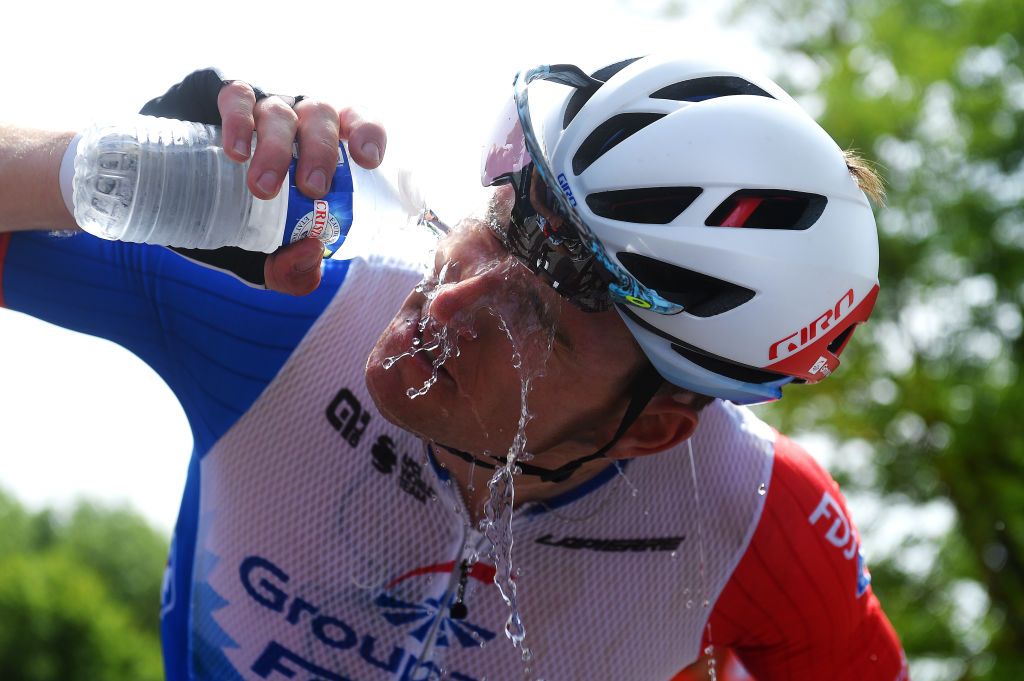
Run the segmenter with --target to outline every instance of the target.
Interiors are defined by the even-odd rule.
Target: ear
[[[606,455],[611,459],[627,459],[654,454],[667,450],[688,439],[693,433],[699,422],[699,411],[691,405],[685,393],[659,393],[650,402],[636,420]]]

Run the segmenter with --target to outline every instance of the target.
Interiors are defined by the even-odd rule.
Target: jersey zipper
[[[438,663],[433,658],[437,637],[445,616],[458,621],[468,616],[468,608],[465,602],[465,591],[470,573],[485,539],[484,534],[473,528],[465,500],[453,477],[448,473],[451,484],[445,484],[431,464],[436,480],[441,483],[440,487],[447,490],[447,494],[456,502],[457,508],[452,509],[462,526],[462,535],[457,560],[458,569],[450,573],[447,587],[438,607],[438,613],[421,647],[420,660]]]

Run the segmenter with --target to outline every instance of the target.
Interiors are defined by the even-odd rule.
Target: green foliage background
[[[160,585],[169,542],[133,512],[80,503],[67,515],[46,511],[31,514],[12,497],[0,489],[0,676],[6,681],[158,681],[164,678],[159,647],[159,617]]]
[[[767,419],[789,432],[824,433],[837,443],[830,465],[848,494],[877,509],[862,526],[876,590],[906,646],[915,679],[1024,679],[1024,383],[1020,382],[1024,278],[1024,3],[998,0],[740,0],[733,5],[734,19],[749,22],[779,59],[772,75],[799,97],[841,146],[857,148],[877,165],[888,182],[888,207],[877,211],[881,243],[881,293],[872,322],[858,330],[836,377],[813,388],[789,388],[786,399],[768,409]]]

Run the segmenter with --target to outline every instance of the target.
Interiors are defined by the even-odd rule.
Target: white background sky
[[[177,1],[33,2],[17,0],[4,7],[0,59],[0,121],[72,130],[128,114],[197,67],[218,66],[230,76],[250,80],[270,91],[312,95],[337,104],[355,104],[383,121],[390,133],[388,156],[416,170],[430,203],[451,222],[478,199],[478,151],[517,69],[539,63],[566,61],[594,67],[627,57],[668,49],[731,54],[763,65],[763,56],[746,33],[722,29],[711,3],[697,3],[684,20],[660,17],[661,2],[650,0],[517,0],[509,2],[259,2]],[[109,342],[68,332],[8,311],[0,314],[0,484],[34,508],[53,503],[64,508],[79,495],[132,506],[165,531],[174,525],[192,440],[182,411],[163,381],[137,358]]]

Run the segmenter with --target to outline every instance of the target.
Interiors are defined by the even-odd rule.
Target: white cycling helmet
[[[513,182],[518,199],[507,241],[523,262],[584,309],[601,309],[601,296],[610,299],[658,372],[673,385],[743,404],[778,399],[783,385],[792,381],[815,382],[833,373],[855,326],[868,318],[877,295],[878,248],[875,221],[868,201],[848,170],[842,150],[776,83],[715,62],[674,57],[643,57],[609,66],[589,75],[567,64],[541,67],[517,75],[513,104],[500,120],[494,141],[484,153],[482,176],[485,185]]]

